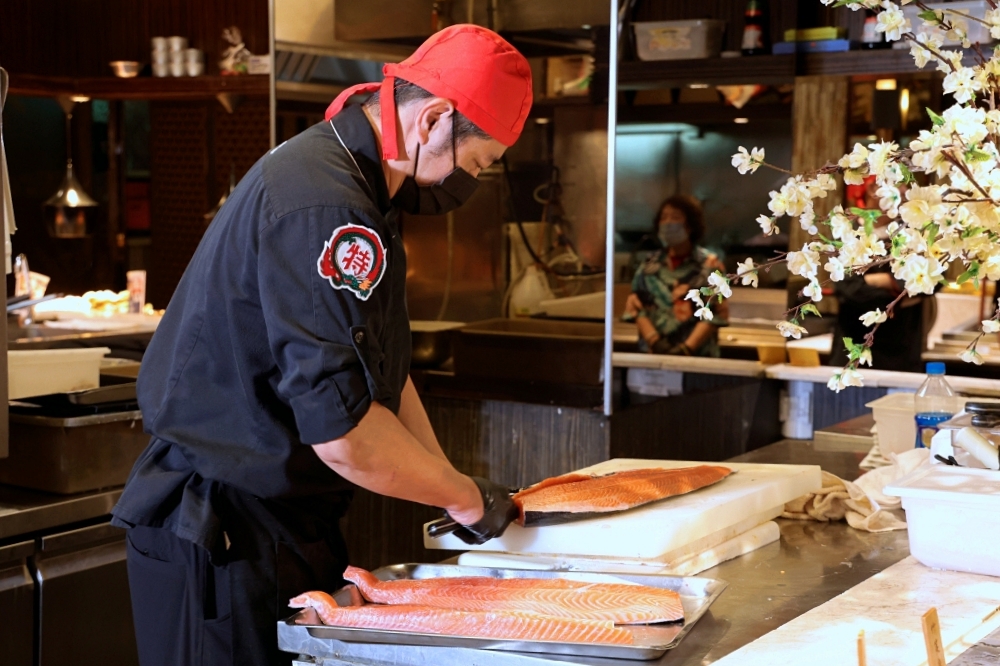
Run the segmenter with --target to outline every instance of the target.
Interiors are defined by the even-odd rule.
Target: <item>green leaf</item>
[[[871,237],[874,233],[874,221],[870,217],[866,217],[864,221],[864,227],[867,235]]]
[[[988,153],[977,147],[974,146],[965,151],[964,156],[966,162],[975,163],[988,161],[991,157]]]
[[[801,312],[806,313],[812,314],[818,317],[823,318],[820,312],[814,304],[809,303],[804,305],[800,308]]]
[[[925,21],[932,22],[938,22],[941,20],[938,14],[933,10],[926,10],[920,12],[917,16],[921,19]]]
[[[906,165],[901,162],[897,162],[903,176],[903,184],[909,184],[914,182],[915,178],[913,174]]]
[[[942,126],[945,122],[943,117],[937,114],[932,110],[928,107],[926,110],[934,126]]]
[[[843,342],[846,349],[852,357],[856,350],[860,350],[860,345],[856,345],[850,337],[844,337]]]
[[[711,297],[714,291],[711,287],[701,287],[699,291],[700,291],[701,295]]]
[[[937,238],[940,229],[938,224],[932,222],[926,226],[924,230],[926,237],[930,242]]]
[[[959,285],[963,284],[971,279],[975,278],[976,283],[978,286],[978,278],[980,266],[978,262],[973,261],[969,266],[968,270],[967,270],[958,277],[957,282]]]

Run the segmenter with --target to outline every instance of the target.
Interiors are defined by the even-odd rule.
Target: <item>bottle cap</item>
[[[928,362],[926,365],[926,374],[931,375],[945,375],[945,364],[942,362]]]

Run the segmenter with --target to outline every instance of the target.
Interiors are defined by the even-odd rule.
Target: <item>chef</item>
[[[409,376],[410,340],[405,293],[406,257],[396,218],[398,209],[413,214],[443,214],[465,203],[477,188],[476,176],[499,158],[519,136],[533,100],[527,60],[497,34],[475,25],[456,25],[435,34],[402,63],[384,66],[385,81],[348,88],[327,110],[326,120],[269,152],[253,166],[207,230],[146,353],[138,382],[138,397],[151,443],[140,457],[113,512],[115,524],[128,529],[128,574],[141,665],[288,664],[292,658],[277,649],[276,621],[288,614],[287,599],[306,590],[335,588],[349,558],[338,525],[356,485],[381,494],[443,508],[463,527],[455,534],[472,544],[500,535],[516,514],[505,487],[459,473],[444,456]],[[349,96],[374,92],[363,106],[345,106]]]

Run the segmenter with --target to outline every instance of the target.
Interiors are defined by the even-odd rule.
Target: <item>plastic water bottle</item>
[[[957,404],[955,393],[945,379],[945,365],[941,362],[927,362],[926,367],[927,377],[915,395],[916,448],[929,448],[931,439],[938,430],[938,425],[951,418],[957,412]]]

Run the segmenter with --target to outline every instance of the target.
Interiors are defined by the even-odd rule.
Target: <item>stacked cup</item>
[[[200,49],[192,48],[185,49],[185,67],[187,75],[192,77],[202,75],[204,71],[204,60],[203,53]]]
[[[157,77],[166,77],[201,76],[204,71],[204,58],[203,53],[200,49],[188,48],[188,38],[177,36],[170,37],[153,37],[151,41],[152,45],[152,65],[153,75]]]
[[[172,77],[181,77],[185,75],[185,52],[187,49],[188,43],[186,37],[172,36],[167,38],[169,49],[169,72]]]
[[[151,40],[152,47],[151,58],[153,75],[156,77],[165,77],[169,75],[169,55],[167,38],[163,37],[153,37]]]

